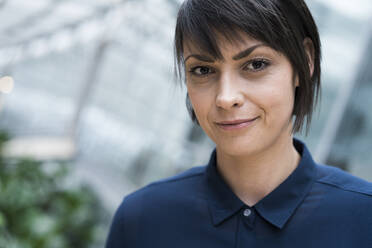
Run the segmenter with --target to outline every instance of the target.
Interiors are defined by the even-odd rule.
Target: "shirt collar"
[[[301,155],[301,159],[298,166],[286,180],[270,193],[257,203],[254,207],[261,216],[267,221],[273,225],[281,229],[296,210],[310,190],[312,185],[313,180],[316,174],[316,166],[305,144],[296,139],[293,139],[294,146]],[[209,162],[205,173],[208,189],[208,204],[213,224],[217,225],[236,213],[245,205],[234,193],[231,189],[225,182],[217,170],[216,165],[216,152],[214,149]]]

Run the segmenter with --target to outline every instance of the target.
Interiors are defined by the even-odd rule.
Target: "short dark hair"
[[[176,78],[180,81],[184,81],[185,67],[183,53],[186,40],[217,59],[222,57],[218,43],[217,33],[221,34],[229,41],[235,42],[242,40],[238,32],[242,32],[257,40],[265,42],[269,46],[285,55],[290,61],[299,80],[299,85],[296,89],[293,113],[295,120],[292,132],[301,132],[306,118],[306,131],[308,131],[314,109],[318,101],[320,93],[321,69],[320,65],[321,57],[321,46],[317,26],[304,0],[185,0],[181,6],[178,13],[174,40],[175,70]],[[309,58],[304,47],[304,41],[308,37],[313,45],[313,57],[314,73],[310,74]],[[187,95],[186,104],[192,119],[198,122]]]

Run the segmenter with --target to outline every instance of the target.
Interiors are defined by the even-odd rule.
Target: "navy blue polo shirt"
[[[213,151],[208,165],[192,168],[180,174],[148,185],[125,197],[115,215],[105,248],[244,248],[254,247],[261,248],[269,247],[302,248],[324,247],[331,248],[372,248],[372,184],[333,167],[315,163],[305,145],[295,138],[294,143],[301,156],[301,160],[298,166],[288,178],[274,190],[252,207],[248,206],[237,197],[224,181],[216,169],[216,155]]]

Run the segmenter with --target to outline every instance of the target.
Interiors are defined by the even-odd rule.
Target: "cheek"
[[[262,94],[261,100],[261,104],[262,108],[265,113],[265,119],[269,125],[276,125],[280,122],[284,122],[291,118],[292,113],[293,109],[294,99],[294,94],[292,91],[292,85],[288,82],[277,82],[278,84],[283,83],[280,85],[286,85],[286,87],[278,87],[274,85],[266,89]]]
[[[207,115],[210,104],[210,97],[207,91],[203,91],[195,89],[192,87],[187,87],[188,92],[191,103],[195,113],[199,121],[199,122],[203,122]]]

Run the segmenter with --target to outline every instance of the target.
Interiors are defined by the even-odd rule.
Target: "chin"
[[[229,142],[225,140],[223,141],[225,142],[216,143],[217,149],[217,151],[221,152],[224,154],[231,156],[238,156],[236,157],[243,156],[248,156],[256,154],[261,150],[262,144],[263,143],[251,140],[251,142],[247,141],[247,139],[238,140],[240,139]]]

